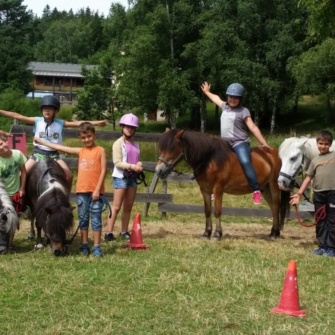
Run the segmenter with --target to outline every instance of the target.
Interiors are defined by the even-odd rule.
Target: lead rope
[[[316,225],[317,225],[318,222],[326,218],[326,205],[324,205],[317,210],[314,214],[314,216],[315,222],[311,224],[304,224],[302,220],[298,211],[297,205],[294,205],[296,213],[296,217],[298,221],[299,224],[304,227],[312,227]]]

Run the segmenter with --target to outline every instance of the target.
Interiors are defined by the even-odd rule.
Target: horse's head
[[[60,207],[47,208],[45,209],[47,214],[45,225],[45,234],[51,245],[52,253],[56,256],[64,256],[68,254],[68,249],[66,237],[66,233],[72,229],[73,225],[73,207],[58,206]]]
[[[175,129],[170,131],[166,131],[161,137],[158,143],[159,157],[156,166],[155,170],[157,175],[161,178],[165,179],[168,175],[175,167],[184,157],[182,138],[184,130],[179,131]]]
[[[279,155],[281,159],[282,163],[281,169],[279,174],[278,181],[279,188],[284,191],[290,191],[293,187],[295,182],[295,178],[302,170],[304,162],[304,147],[308,139],[309,138],[299,138],[293,137],[284,140],[279,149]]]

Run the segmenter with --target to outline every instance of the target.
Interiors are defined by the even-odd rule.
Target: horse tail
[[[290,199],[290,191],[285,191],[281,190],[281,196],[280,215],[280,230],[283,228],[285,221],[289,216],[290,214],[290,203],[289,205]]]

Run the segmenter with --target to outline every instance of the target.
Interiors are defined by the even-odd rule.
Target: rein
[[[299,224],[304,227],[312,227],[316,225],[317,225],[317,223],[326,217],[326,205],[323,206],[318,209],[314,214],[315,222],[311,224],[304,224],[300,217],[297,205],[294,205],[297,219]]]

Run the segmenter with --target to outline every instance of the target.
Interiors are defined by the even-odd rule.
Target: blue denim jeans
[[[259,186],[257,181],[257,177],[253,166],[251,162],[251,158],[250,147],[249,143],[243,143],[233,147],[233,149],[236,154],[244,172],[251,188],[253,192],[254,191],[259,190]]]
[[[122,189],[133,188],[137,188],[137,184],[135,179],[131,178],[119,178],[113,177],[113,185],[114,189]]]
[[[100,198],[96,201],[92,201],[91,193],[77,193],[78,216],[81,230],[87,230],[89,227],[89,217],[91,216],[92,231],[102,231],[102,213],[104,205],[104,201]]]

